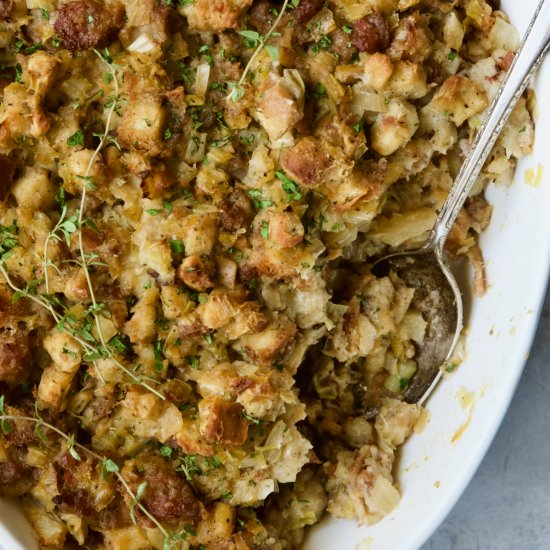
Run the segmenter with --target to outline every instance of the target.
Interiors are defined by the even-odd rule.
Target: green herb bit
[[[71,435],[68,436],[67,442],[69,453],[74,459],[75,460],[80,462],[81,461],[81,457],[80,456],[76,450],[75,446],[76,442],[75,440],[75,436],[71,434]]]
[[[198,466],[197,455],[187,455],[180,458],[181,464],[177,467],[176,471],[181,471],[185,476],[188,481],[192,481],[194,475],[203,475],[202,469]]]
[[[13,253],[14,248],[18,246],[19,242],[17,237],[18,233],[18,229],[16,220],[13,220],[12,225],[8,226],[0,225],[0,264],[4,261],[8,259]]]
[[[260,425],[262,421],[259,419],[243,411],[242,415],[244,419],[245,419],[254,424],[259,426]]]
[[[179,239],[172,239],[174,240],[170,240],[170,248],[173,253],[178,254],[184,254],[185,252],[185,247],[183,241]]]
[[[294,201],[298,201],[302,199],[302,194],[298,185],[292,180],[281,170],[278,170],[275,175],[282,183],[282,187],[287,195],[287,199],[288,203]]]
[[[260,233],[263,239],[267,239],[269,235],[269,224],[267,221],[263,221],[261,225]]]
[[[325,87],[320,83],[316,83],[313,88],[313,92],[311,94],[312,99],[316,100],[317,101],[324,97],[328,97],[328,95]]]
[[[250,189],[248,192],[249,197],[251,198],[256,209],[263,209],[268,207],[272,205],[272,201],[262,199],[262,195],[260,190],[256,189]]]
[[[447,57],[449,61],[453,61],[457,58],[458,54],[454,49],[451,49]]]
[[[230,89],[230,93],[228,97],[232,100],[232,101],[237,102],[243,97],[245,92],[244,87],[240,84],[233,82],[228,82],[228,86]]]
[[[265,45],[265,48],[268,54],[274,63],[279,61],[279,51],[278,47],[271,45]]]
[[[173,450],[170,446],[164,445],[163,444],[160,448],[159,452],[161,456],[166,457],[168,458],[172,456],[173,452]]]
[[[105,481],[109,481],[109,474],[112,473],[118,473],[120,470],[118,466],[113,460],[109,459],[104,459],[102,462],[102,472],[103,478]]]
[[[147,487],[147,481],[143,481],[138,487],[135,494],[135,497],[132,502],[130,508],[130,514],[132,522],[137,526],[137,521],[135,515],[135,507],[143,497],[145,491]]]
[[[84,136],[81,130],[78,130],[67,139],[67,144],[70,146],[82,146],[84,142]]]
[[[200,367],[200,357],[198,356],[187,356],[186,359],[186,363],[191,366],[191,368],[195,369],[199,369]]]
[[[237,33],[244,38],[244,43],[246,47],[251,48],[255,48],[262,43],[262,39],[258,32],[250,30],[242,30]]]
[[[164,364],[164,360],[163,347],[162,342],[158,340],[153,343],[154,359],[154,367],[157,372],[162,372]]]
[[[110,339],[108,343],[111,348],[117,353],[121,354],[125,354],[128,350],[128,344],[125,340],[126,337],[122,337],[119,335],[115,335]]]

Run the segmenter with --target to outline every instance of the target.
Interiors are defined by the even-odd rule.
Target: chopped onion
[[[150,52],[155,49],[155,43],[151,40],[149,36],[145,34],[140,34],[127,48],[128,51],[139,53],[146,53]]]
[[[388,108],[385,98],[362,83],[359,83],[353,86],[353,96],[351,105],[351,109],[354,114],[360,117],[362,117],[365,112],[373,112],[377,113],[386,112]]]
[[[205,97],[208,89],[209,80],[210,72],[210,64],[205,63],[198,66],[196,71],[195,88],[195,95],[199,97]]]

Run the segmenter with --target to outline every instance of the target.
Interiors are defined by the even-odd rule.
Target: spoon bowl
[[[443,371],[443,367],[450,359],[462,331],[463,306],[461,293],[458,285],[451,272],[433,249],[423,249],[418,251],[398,253],[386,257],[374,264],[372,272],[377,276],[386,276],[392,271],[409,287],[415,290],[412,306],[421,313],[428,324],[423,342],[416,345],[415,360],[417,364],[417,370],[404,393],[404,400],[409,403],[422,402],[429,394],[431,389],[438,381]]]

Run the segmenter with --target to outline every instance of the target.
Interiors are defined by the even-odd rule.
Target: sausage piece
[[[245,227],[250,224],[253,217],[253,213],[249,199],[242,191],[236,190],[225,199],[221,200],[217,205],[218,209],[220,210],[219,223],[222,229],[227,232],[234,232],[241,228]]]
[[[351,37],[351,43],[361,52],[366,52],[370,54],[383,51],[390,45],[390,30],[388,20],[380,13],[375,11],[356,22]]]
[[[123,23],[121,10],[113,13],[92,0],[78,0],[65,4],[60,9],[54,27],[56,33],[68,50],[79,51],[107,46],[116,36],[118,30]]]
[[[0,201],[4,200],[8,196],[15,172],[16,166],[15,162],[9,157],[4,155],[0,155]]]
[[[14,333],[7,332],[5,333],[0,333],[0,381],[10,384],[17,384],[22,382],[25,377],[25,372],[28,367],[31,360],[30,347],[28,334],[19,331]]]
[[[14,8],[14,1],[12,0],[0,0],[0,20],[5,20],[9,18],[13,12]]]
[[[173,521],[195,523],[203,517],[204,509],[202,503],[196,497],[188,483],[172,467],[171,463],[155,455],[145,456],[141,455],[133,464],[132,471],[125,473],[132,489],[136,491],[138,486],[144,482],[146,483],[140,503],[161,523]],[[134,509],[139,522],[143,525],[154,528],[153,524],[136,505]],[[122,486],[120,489],[125,499],[130,498]]]
[[[311,19],[323,6],[324,0],[301,0],[298,6],[292,12],[295,17],[299,23],[305,23]]]

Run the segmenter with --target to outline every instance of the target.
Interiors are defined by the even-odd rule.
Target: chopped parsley
[[[84,142],[84,136],[82,132],[83,131],[78,130],[78,131],[71,135],[67,140],[67,144],[70,146],[82,146]]]
[[[263,221],[261,225],[260,233],[263,239],[268,239],[269,235],[269,224],[267,221]]]
[[[293,201],[298,201],[302,199],[302,194],[298,185],[292,180],[281,170],[278,170],[275,175],[282,183],[282,187],[287,195],[287,200],[289,204]]]

